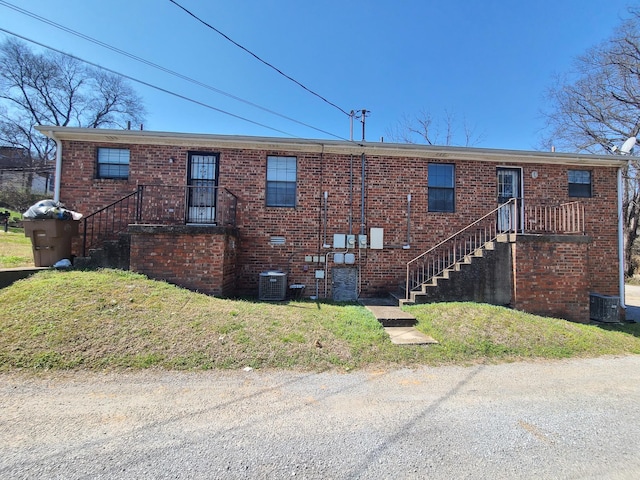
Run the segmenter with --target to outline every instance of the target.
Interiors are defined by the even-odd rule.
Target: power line
[[[350,113],[346,112],[346,111],[319,94],[313,91],[301,83],[285,73],[270,63],[264,60],[254,53],[232,39],[228,36],[199,17],[174,0],[168,0],[172,3],[201,23],[217,33],[264,64],[313,95],[319,98],[324,102],[332,106],[340,111],[345,115],[350,116]]]
[[[237,96],[229,93],[170,69],[142,58],[72,29],[29,11],[2,0],[0,0],[0,4],[42,22],[100,46],[174,76],[233,99],[295,123],[341,140],[347,140],[340,136],[287,116]]]
[[[4,32],[29,42],[69,57],[97,68],[114,74],[143,85],[173,96],[210,109],[253,124],[295,138],[300,138],[295,135],[246,118],[226,111],[210,105],[174,92],[128,75],[119,72],[114,70],[65,52],[28,38],[0,27],[0,31]]]

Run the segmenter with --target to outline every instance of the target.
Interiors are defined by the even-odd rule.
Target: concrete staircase
[[[364,307],[372,313],[381,324],[388,335],[392,343],[400,345],[417,345],[438,344],[436,340],[416,329],[417,320],[415,316],[402,310],[398,305],[390,296],[386,298],[362,298],[358,300]]]
[[[477,301],[498,304],[509,304],[505,294],[500,293],[502,288],[510,291],[511,265],[511,253],[508,244],[515,242],[516,238],[516,233],[500,233],[490,240],[481,243],[467,254],[461,255],[459,259],[442,269],[435,275],[431,276],[410,291],[407,297],[405,284],[391,294],[400,305],[408,305],[441,301]],[[454,288],[446,286],[449,282],[461,284]]]
[[[73,263],[74,267],[83,269],[106,268],[112,268],[128,270],[130,266],[130,235],[124,233],[120,233],[117,240],[107,240],[103,241],[100,247],[89,249],[87,256],[74,258]]]

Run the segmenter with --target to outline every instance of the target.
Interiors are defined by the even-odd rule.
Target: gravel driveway
[[[0,374],[0,478],[126,479],[208,479],[213,478],[408,479],[512,479],[516,478],[635,479],[640,477],[640,356],[580,360],[359,372],[314,374],[252,371],[183,373],[152,372],[100,374],[72,373],[39,378]]]

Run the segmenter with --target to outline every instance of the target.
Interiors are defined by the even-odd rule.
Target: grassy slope
[[[8,232],[4,232],[3,228],[0,228],[0,268],[9,268],[30,266],[34,267],[34,262],[31,243],[30,239],[24,235],[24,230],[10,227]]]
[[[626,332],[605,331],[601,328],[534,316],[494,306],[460,303],[414,306],[409,309],[419,318],[418,328],[439,340],[439,346],[398,346],[391,344],[384,331],[368,311],[358,305],[339,305],[311,302],[267,303],[211,298],[128,272],[104,270],[97,272],[69,272],[45,271],[0,291],[0,372],[21,368],[38,369],[101,368],[139,368],[156,367],[178,369],[241,368],[286,368],[312,370],[364,368],[374,366],[408,366],[487,361],[507,361],[525,358],[555,358],[612,354],[640,353],[639,324],[622,327]]]

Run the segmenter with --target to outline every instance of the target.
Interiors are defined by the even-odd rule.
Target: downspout
[[[56,158],[55,175],[54,192],[54,196],[53,200],[56,202],[60,202],[61,177],[62,163],[62,144],[60,140],[55,137],[54,131],[50,131],[48,136],[54,140],[56,144]]]
[[[366,159],[364,151],[361,155],[361,220],[360,218],[361,223],[360,234],[363,235],[365,234],[365,202],[366,196],[365,192],[366,184]]]
[[[625,300],[625,267],[624,262],[625,258],[624,245],[624,222],[623,199],[623,192],[622,169],[620,166],[617,173],[618,201],[618,246],[619,268],[619,288],[620,306],[622,309],[626,309]]]

